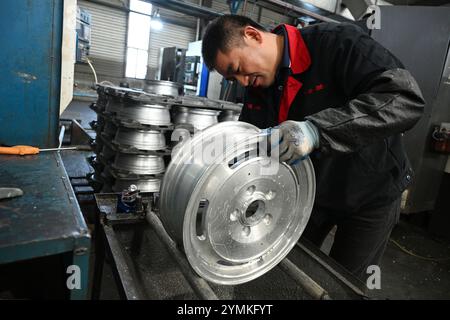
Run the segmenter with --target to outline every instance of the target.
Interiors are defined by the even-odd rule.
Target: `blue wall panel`
[[[59,109],[62,30],[63,8],[63,0],[1,0],[0,5],[0,50],[2,59],[0,59],[0,144],[6,145],[27,144],[41,147],[50,147],[56,145],[58,127]]]

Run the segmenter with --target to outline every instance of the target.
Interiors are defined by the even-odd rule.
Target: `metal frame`
[[[97,215],[95,243],[96,258],[92,294],[92,299],[99,299],[101,290],[101,281],[105,256],[108,255],[112,264],[113,274],[122,299],[146,299],[144,287],[136,272],[131,259],[120,242],[114,229],[118,224],[108,220],[107,215],[99,211]],[[199,277],[191,268],[184,253],[178,247],[165,230],[159,218],[155,212],[149,211],[146,217],[148,224],[131,220],[129,221],[136,230],[133,237],[133,242],[131,250],[140,250],[140,244],[142,237],[150,237],[149,231],[153,230],[159,239],[164,245],[172,257],[177,263],[183,275],[195,293],[200,299],[213,300],[219,299],[207,281]],[[311,251],[309,245],[300,243],[294,248],[310,257],[312,261],[322,266],[327,273],[343,286],[353,293],[354,297],[358,299],[367,299],[365,293],[352,277],[341,268],[332,264],[319,254]],[[303,271],[289,258],[285,258],[278,266],[282,270],[298,284],[312,299],[323,300],[333,299],[326,289]]]
[[[277,11],[274,9],[279,8],[279,13],[285,13],[285,11],[293,12],[306,15],[325,22],[336,22],[347,21],[348,19],[335,14],[310,5],[308,6],[314,8],[315,12],[302,7],[304,4],[300,1],[295,1],[296,5],[292,3],[293,1],[288,2],[279,0],[266,0],[262,1],[258,1],[258,5],[265,8],[269,8],[272,10]],[[151,0],[152,4],[171,10],[184,13],[188,15],[208,20],[212,20],[216,17],[223,15],[223,13],[216,12],[205,7],[190,3],[174,0]],[[230,8],[236,9],[238,10],[239,6],[232,6],[230,2]],[[232,1],[240,4],[241,1]],[[328,12],[329,16],[324,15]]]

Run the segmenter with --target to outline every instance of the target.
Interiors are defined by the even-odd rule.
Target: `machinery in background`
[[[189,83],[186,81],[185,89],[187,95],[196,95],[202,97],[207,97],[211,99],[222,99],[220,94],[223,81],[223,77],[216,72],[210,72],[203,62],[201,51],[202,41],[197,41],[189,43],[187,52],[186,53],[186,57],[191,65],[186,65],[186,79],[197,79],[196,82]]]
[[[184,84],[185,78],[185,64],[186,50],[178,47],[169,47],[165,48],[161,48],[160,57],[160,61],[158,75],[159,73],[159,80],[171,81],[177,83]]]
[[[404,195],[405,204],[402,213],[416,213],[434,210],[448,156],[442,152],[446,141],[443,128],[433,136],[434,128],[450,119],[450,97],[448,88],[450,73],[450,19],[450,8],[397,6],[380,6],[381,14],[381,28],[372,30],[372,37],[383,45],[399,59],[415,78],[422,92],[426,102],[424,114],[418,123],[409,131],[405,133],[405,148],[410,160],[412,169],[415,173],[414,182]],[[431,34],[434,36],[417,38],[417,33],[426,34]],[[410,21],[421,21],[420,26],[408,23]],[[448,233],[448,226],[442,229]]]
[[[189,81],[185,87],[185,94],[189,95],[206,96],[206,92],[208,87],[209,73],[206,67],[203,62],[201,51],[202,41],[197,41],[188,43],[188,49],[186,53],[186,60],[187,62],[185,70],[186,78],[186,82]]]
[[[161,48],[160,57],[160,61],[158,73],[158,80],[169,81],[185,86],[183,92],[188,95],[192,95],[207,96],[209,73],[206,74],[206,78],[203,74],[207,70],[202,66],[201,51],[201,41],[189,43],[189,48],[188,50],[177,47],[173,47]],[[195,44],[196,49],[192,51],[191,44]],[[220,96],[213,96],[212,98],[218,99]]]
[[[80,62],[85,63],[87,62],[87,58],[89,54],[91,42],[91,14],[87,11],[77,6],[76,31],[76,62]]]
[[[186,94],[190,94],[195,95],[197,91],[197,87],[199,80],[200,58],[199,56],[186,56],[185,63],[185,90]]]

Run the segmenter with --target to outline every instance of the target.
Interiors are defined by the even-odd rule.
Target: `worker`
[[[371,273],[374,265],[379,265],[392,229],[399,219],[401,194],[410,185],[413,173],[402,143],[402,133],[412,128],[422,115],[425,103],[416,81],[397,58],[356,25],[349,23],[320,23],[301,29],[288,25],[280,25],[270,32],[249,18],[237,15],[224,15],[210,22],[205,31],[202,46],[203,59],[209,70],[216,70],[228,80],[236,80],[246,88],[240,121],[248,122],[262,129],[276,127],[280,134],[280,160],[293,163],[309,156],[314,165],[316,177],[316,192],[314,206],[310,219],[302,236],[320,247],[332,228],[337,226],[330,256],[364,282]]]

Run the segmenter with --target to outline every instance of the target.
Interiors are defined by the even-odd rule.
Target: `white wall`
[[[64,111],[72,100],[73,95],[74,73],[76,38],[76,15],[77,13],[76,0],[66,0],[64,3],[63,30],[62,41],[62,47],[61,54],[62,58],[61,65],[61,80],[60,103],[60,115]]]

